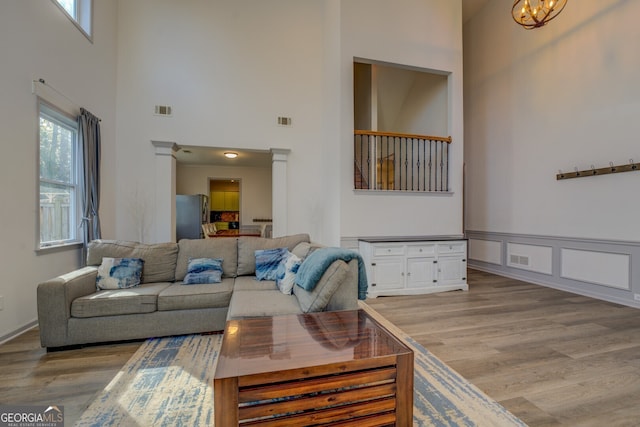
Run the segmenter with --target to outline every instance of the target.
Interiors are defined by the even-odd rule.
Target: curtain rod
[[[39,83],[44,85],[48,87],[74,105],[79,109],[81,110],[85,110],[84,107],[79,106],[79,105],[63,93],[51,85],[46,82],[44,78],[40,78],[36,80],[35,79],[31,81],[34,83]],[[101,119],[96,117],[101,123]]]

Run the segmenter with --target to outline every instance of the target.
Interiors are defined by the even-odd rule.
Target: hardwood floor
[[[366,302],[481,389],[531,426],[640,426],[640,310],[588,298],[481,272],[469,270],[470,290],[420,296],[380,297]],[[139,347],[140,343],[110,344],[47,354],[39,345],[38,330],[32,330],[0,346],[0,405],[13,404],[64,405],[66,425],[73,425],[83,411]]]
[[[640,426],[640,310],[476,271],[469,270],[469,292],[451,292],[421,296],[381,297],[366,302],[474,384],[531,426]]]
[[[140,346],[141,342],[102,345],[64,351],[47,353],[45,349],[40,347],[38,328],[29,331],[0,346],[0,405],[64,405],[65,425],[73,426],[98,393],[103,390]]]

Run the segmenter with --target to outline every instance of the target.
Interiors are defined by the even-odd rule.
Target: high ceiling
[[[237,150],[220,148],[187,146],[182,146],[176,154],[176,158],[179,163],[188,164],[199,164],[227,166],[267,167],[271,164],[271,153],[265,152],[246,150]],[[467,21],[481,9],[489,0],[462,0],[462,8],[463,22]],[[233,151],[239,154],[238,158],[230,160],[223,156],[225,151]]]

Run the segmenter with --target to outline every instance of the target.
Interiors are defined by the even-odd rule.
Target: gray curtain
[[[83,108],[81,108],[81,113],[78,119],[81,156],[82,156],[82,167],[80,183],[80,200],[83,211],[82,224],[83,244],[83,261],[86,262],[86,253],[87,245],[90,241],[101,238],[101,232],[99,216],[100,194],[100,164],[101,150],[100,119],[95,116]]]

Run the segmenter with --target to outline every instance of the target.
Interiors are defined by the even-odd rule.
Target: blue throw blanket
[[[342,260],[348,263],[353,259],[358,259],[358,299],[362,300],[366,299],[368,286],[366,272],[363,260],[359,253],[352,250],[334,247],[328,247],[315,250],[309,255],[305,259],[297,272],[295,281],[297,285],[308,291],[312,291],[315,287],[326,270],[335,260]]]

